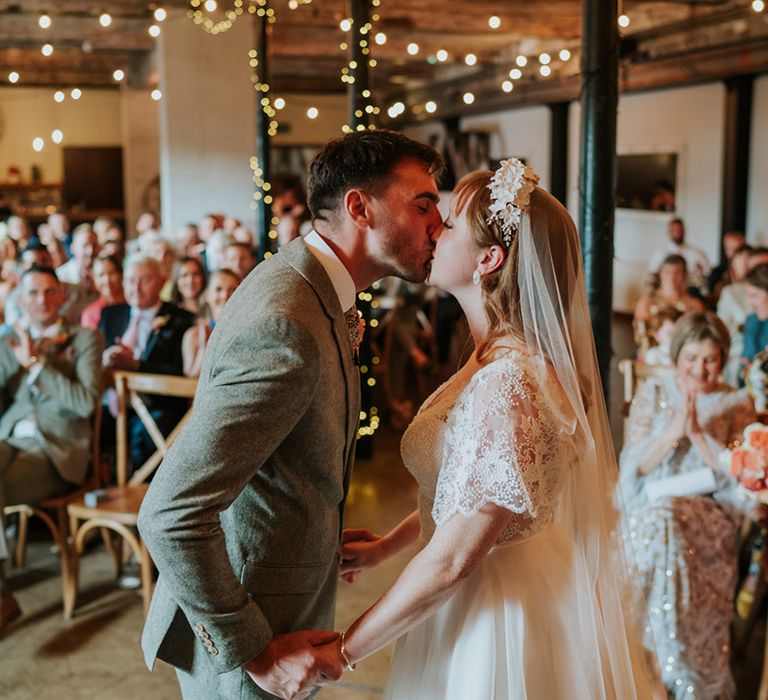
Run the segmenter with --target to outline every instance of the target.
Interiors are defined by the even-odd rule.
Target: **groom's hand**
[[[255,683],[264,690],[286,700],[300,700],[307,697],[315,686],[324,680],[337,680],[343,672],[343,667],[337,662],[324,646],[337,641],[339,636],[338,632],[319,630],[309,630],[276,636],[260,654],[242,667]]]

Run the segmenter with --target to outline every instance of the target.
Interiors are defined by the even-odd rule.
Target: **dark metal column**
[[[725,81],[726,92],[723,185],[721,231],[721,236],[731,230],[744,231],[746,226],[747,203],[751,130],[752,102],[754,76],[747,75],[731,78]]]
[[[566,101],[548,104],[551,114],[550,145],[550,193],[566,206],[568,166],[568,144],[569,112],[570,102]]]
[[[255,131],[256,155],[262,174],[263,181],[268,183],[271,172],[271,140],[268,134],[270,119],[264,110],[261,100],[269,95],[268,90],[256,89],[254,93],[255,105]],[[267,16],[254,16],[254,30],[258,64],[256,70],[259,80],[256,87],[269,86],[269,38],[271,31]],[[271,203],[271,198],[266,192],[262,192],[262,197],[258,202],[256,213],[256,233],[259,244],[259,255],[262,260],[266,252],[271,252],[272,241],[269,237],[272,216]]]
[[[370,21],[369,0],[350,0],[350,14],[352,21],[352,27],[350,31],[349,51],[350,59],[350,74],[354,80],[348,86],[349,110],[349,124],[354,130],[359,126],[367,128],[370,120],[369,115],[364,109],[370,100],[365,97],[364,92],[370,97],[368,57],[363,51],[364,46],[361,46],[361,41],[365,41],[369,51],[373,40],[373,32],[361,33],[361,29]]]
[[[369,67],[368,62],[373,41],[373,31],[361,32],[361,28],[365,27],[370,21],[370,0],[350,0],[350,16],[352,20],[352,27],[349,33],[349,73],[353,80],[348,86],[349,125],[354,130],[367,129],[370,122],[370,115],[364,108],[372,102],[369,81]],[[370,341],[371,306],[368,293],[358,294],[356,305],[370,330],[364,336],[360,348],[361,412],[367,417],[359,423],[362,430],[371,423],[373,403],[373,387],[367,382],[371,377],[373,365],[373,354]],[[359,433],[356,451],[357,458],[370,458],[373,454],[373,435]]]
[[[618,37],[616,0],[583,0],[582,69],[583,77],[580,182],[580,217],[579,228],[582,242],[587,294],[604,392],[607,399],[609,391],[609,374],[611,354],[611,318],[614,213],[616,126],[618,95]]]

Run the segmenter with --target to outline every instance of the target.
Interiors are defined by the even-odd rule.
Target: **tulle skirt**
[[[643,699],[651,696],[650,686],[636,687],[631,667],[619,672],[629,675],[620,682],[604,677],[610,653],[596,637],[599,624],[585,619],[578,606],[585,593],[575,581],[571,543],[559,527],[550,526],[532,537],[492,549],[482,564],[435,614],[400,639],[397,644],[384,697],[393,700],[595,700],[630,697],[614,689],[619,686],[632,687],[636,696]]]

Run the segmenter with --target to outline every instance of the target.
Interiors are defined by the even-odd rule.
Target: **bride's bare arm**
[[[368,656],[406,632],[431,615],[444,603],[461,581],[471,574],[482,561],[507,525],[512,516],[510,511],[492,504],[486,504],[471,518],[456,514],[436,530],[429,544],[411,560],[390,590],[351,625],[345,634],[345,646],[352,664]]]
[[[389,533],[379,538],[354,537],[342,544],[342,555],[341,574],[343,575],[369,568],[373,568],[385,560],[397,554],[417,540],[420,530],[418,511],[414,511],[394,527]],[[345,535],[349,533],[353,534],[357,531],[345,530]]]

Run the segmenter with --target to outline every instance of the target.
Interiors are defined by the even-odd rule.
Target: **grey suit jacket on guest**
[[[45,360],[33,382],[28,381],[30,374],[18,364],[12,345],[15,335],[9,331],[0,337],[0,386],[3,392],[3,411],[0,420],[0,441],[10,438],[17,423],[30,416],[35,418],[41,446],[65,480],[78,484],[84,480],[91,457],[92,413],[99,404],[101,391],[101,355],[104,342],[100,333],[79,326],[64,324],[58,337],[41,341],[45,346]]]
[[[183,670],[191,670],[193,655],[203,652],[218,675],[232,670],[256,656],[276,634],[297,630],[333,627],[340,535],[360,410],[359,381],[343,311],[327,273],[299,238],[262,264],[243,282],[225,308],[207,348],[191,418],[171,448],[151,484],[140,513],[139,528],[160,574],[142,639],[146,662],[151,668],[158,657]],[[262,697],[262,691],[252,684],[247,697]]]

